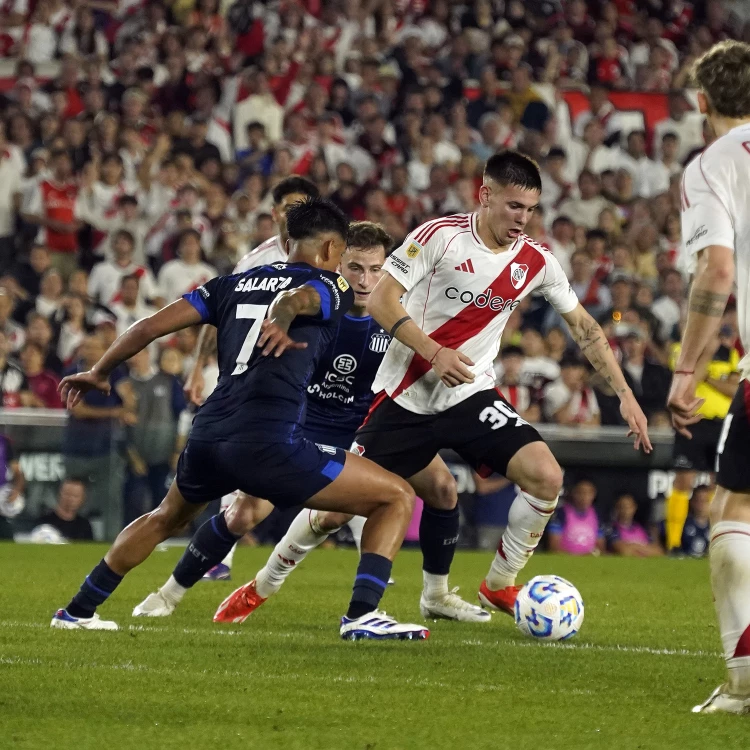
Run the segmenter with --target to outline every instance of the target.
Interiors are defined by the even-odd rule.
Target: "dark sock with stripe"
[[[103,558],[85,579],[79,591],[65,609],[71,616],[79,618],[89,618],[93,616],[96,610],[111,594],[124,578],[111,570]]]
[[[352,597],[347,614],[348,619],[356,619],[367,613],[377,609],[390,577],[392,566],[392,561],[383,556],[373,553],[365,553],[361,556],[354,585]]]
[[[430,574],[441,575],[448,575],[456,549],[459,533],[459,524],[460,516],[458,506],[451,510],[443,510],[429,507],[425,505],[422,512],[419,530],[419,536],[420,544],[423,555],[423,570]]]
[[[205,522],[194,534],[181,558],[173,571],[173,575],[178,584],[186,588],[190,588],[202,578],[204,574],[216,565],[221,562],[241,537],[235,535],[228,529],[224,511]]]

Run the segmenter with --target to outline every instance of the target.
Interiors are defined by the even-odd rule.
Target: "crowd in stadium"
[[[55,387],[64,373],[94,363],[115,336],[137,320],[235,265],[243,254],[275,234],[272,188],[287,177],[304,176],[353,218],[377,221],[400,243],[419,223],[438,216],[474,210],[485,159],[501,148],[515,147],[539,161],[544,183],[541,205],[526,233],[558,257],[583,305],[602,323],[652,426],[669,424],[664,408],[685,300],[686,274],[679,261],[681,170],[711,139],[686,87],[692,62],[717,40],[750,36],[750,6],[741,0],[525,0],[365,0],[270,2],[203,0],[2,0],[0,53],[7,77],[0,100],[0,378],[3,407],[63,408]],[[621,424],[616,398],[586,368],[552,310],[540,297],[519,307],[508,325],[496,369],[502,393],[527,420],[569,425]],[[136,384],[158,378],[167,406],[159,416],[170,427],[159,474],[152,476],[134,444],[126,449],[131,475],[162,487],[180,440],[179,418],[185,407],[181,385],[193,362],[196,334],[190,331],[164,342],[148,355],[136,357],[127,376]],[[108,452],[113,431],[138,432],[138,410],[114,390],[110,397],[91,397],[81,437]],[[616,95],[630,90],[662,96],[660,115],[648,121],[614,105]],[[734,353],[738,341],[735,314],[727,312],[717,347]],[[573,91],[587,102],[576,115],[565,93]]]

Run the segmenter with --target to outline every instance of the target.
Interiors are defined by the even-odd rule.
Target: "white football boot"
[[[91,618],[78,618],[71,616],[65,609],[61,609],[56,612],[51,621],[50,628],[65,629],[98,630],[119,630],[118,625],[113,621],[102,620],[96,612]]]
[[[375,640],[426,640],[429,636],[429,630],[423,626],[412,624],[401,624],[381,610],[373,610],[356,619],[351,620],[345,616],[341,618],[340,627],[340,635],[342,639],[354,641],[370,639]]]
[[[420,613],[426,619],[445,619],[466,622],[489,622],[491,618],[491,613],[479,606],[469,603],[457,595],[458,587],[456,587],[439,599],[427,599],[424,591],[420,599]]]
[[[135,607],[132,613],[132,617],[168,617],[176,610],[176,604],[170,601],[159,591],[149,594],[142,602]]]
[[[724,691],[728,689],[728,685],[724,684],[715,689],[714,691],[705,702],[692,708],[692,712],[705,714],[724,713],[741,715],[750,713],[750,695],[732,695]]]

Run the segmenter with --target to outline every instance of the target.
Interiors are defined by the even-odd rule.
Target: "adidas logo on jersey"
[[[461,265],[456,266],[454,270],[465,272],[473,274],[475,273],[473,265],[471,259],[469,259],[460,264]]]

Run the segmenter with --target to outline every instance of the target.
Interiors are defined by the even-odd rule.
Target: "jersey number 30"
[[[248,362],[252,355],[261,331],[261,327],[266,315],[269,305],[245,304],[238,304],[236,307],[236,319],[252,319],[252,324],[247,334],[236,360],[236,365],[231,375],[239,375],[244,373],[248,368]]]

